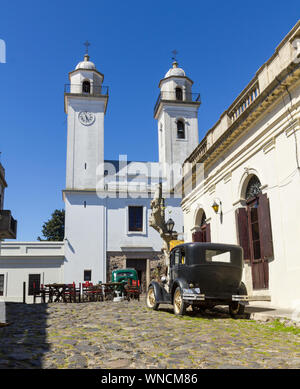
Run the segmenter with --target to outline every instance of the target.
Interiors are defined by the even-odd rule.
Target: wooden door
[[[269,205],[269,201],[266,195],[261,194],[255,199],[247,204],[247,205],[250,251],[250,258],[252,270],[253,289],[269,289],[269,269],[268,260],[273,254],[272,232],[271,227]]]
[[[195,242],[211,242],[211,235],[210,228],[210,224],[205,224],[200,227],[199,231],[194,232],[192,235],[192,241]]]
[[[269,285],[269,269],[268,262],[269,258],[273,257],[273,248],[271,222],[270,218],[269,201],[265,194],[259,194],[259,196],[248,200],[246,208],[239,208],[236,213],[239,239],[239,243],[242,247],[244,252],[244,260],[249,261],[251,265],[252,275],[253,289],[268,289]]]

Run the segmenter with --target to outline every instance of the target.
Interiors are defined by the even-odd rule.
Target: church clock
[[[88,126],[86,125],[91,125],[95,120],[95,115],[93,113],[85,111],[81,111],[78,115],[79,120],[82,124]]]

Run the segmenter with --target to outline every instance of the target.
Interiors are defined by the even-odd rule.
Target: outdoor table
[[[49,288],[49,295],[51,292],[51,296],[53,296],[55,297],[54,302],[64,301],[64,302],[66,301],[65,296],[65,291],[68,286],[69,285],[63,284],[46,284],[48,285],[44,285]],[[52,301],[52,298],[51,299]]]
[[[117,287],[123,285],[123,283],[119,282],[110,282],[108,283],[102,283],[101,286],[102,284],[104,298],[107,300],[113,299],[115,290],[117,290]]]
[[[103,301],[103,291],[102,284],[97,284],[99,285],[89,285],[87,286],[83,285],[83,298],[87,300],[88,301]]]

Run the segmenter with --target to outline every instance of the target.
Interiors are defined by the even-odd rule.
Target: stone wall
[[[149,281],[152,279],[157,279],[158,277],[164,269],[164,255],[160,252],[135,252],[131,251],[129,252],[107,252],[107,280],[110,281],[112,272],[115,269],[119,269],[126,268],[126,263],[128,259],[133,260],[140,260],[146,262],[145,271],[142,275],[142,280],[141,280],[143,292],[146,290],[147,277]],[[148,278],[146,273],[146,272],[148,272]]]

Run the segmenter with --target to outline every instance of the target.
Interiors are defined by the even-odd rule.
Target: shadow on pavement
[[[195,317],[209,319],[213,320],[220,319],[226,319],[231,318],[231,317],[228,311],[228,307],[222,306],[216,306],[215,308],[211,309],[207,309],[204,311],[199,311],[195,312],[190,308],[187,309],[185,316],[190,317]],[[171,315],[174,315],[173,307],[171,306],[165,305],[159,307],[159,311],[165,312]],[[238,319],[250,319],[250,313],[246,312],[242,315],[239,315]]]
[[[33,304],[11,303],[6,303],[6,318],[8,326],[0,328],[0,369],[19,368],[42,368],[42,360],[43,354],[49,350],[49,345],[46,338],[47,312],[47,304]]]

